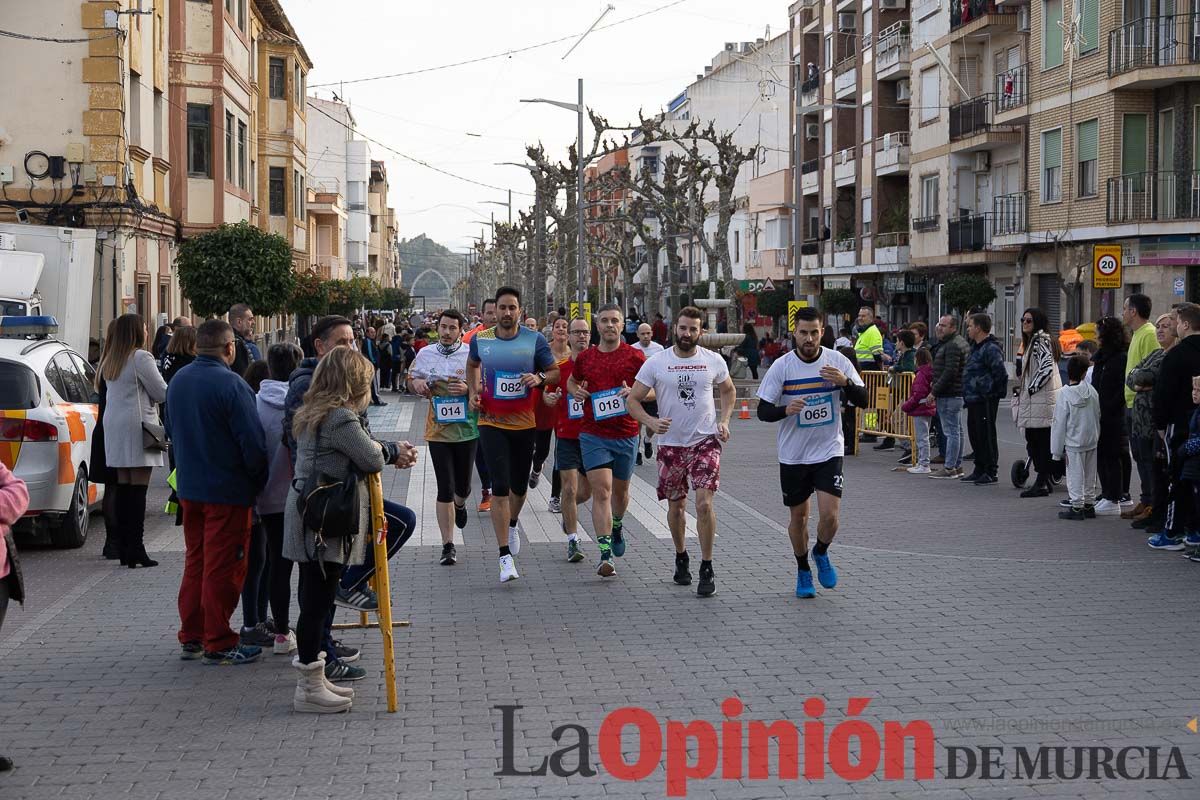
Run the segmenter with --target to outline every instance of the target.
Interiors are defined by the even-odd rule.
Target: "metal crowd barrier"
[[[880,436],[908,441],[912,452],[912,463],[916,465],[915,427],[912,419],[900,408],[911,392],[914,373],[892,373],[885,371],[864,371],[860,374],[866,385],[869,407],[856,409],[856,428],[854,440],[854,451],[857,455],[859,435],[864,434]]]

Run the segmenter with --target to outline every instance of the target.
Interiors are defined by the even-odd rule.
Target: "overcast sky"
[[[787,0],[685,0],[678,4],[612,28],[593,32],[564,62],[571,41],[471,65],[337,87],[309,88],[325,99],[333,89],[349,102],[362,133],[403,153],[446,170],[500,188],[489,189],[434,172],[372,144],[373,156],[387,161],[391,205],[397,209],[401,239],[424,233],[454,250],[463,251],[481,232],[474,220],[506,219],[507,209],[481,201],[506,199],[506,189],[513,189],[513,209],[532,205],[532,183],[526,171],[494,163],[524,161],[524,143],[543,140],[548,152],[565,158],[565,147],[576,138],[575,116],[552,106],[519,104],[519,98],[541,97],[575,102],[577,77],[585,80],[585,102],[614,122],[635,120],[639,107],[655,113],[686,87],[728,41],[751,41],[764,36],[768,24],[774,36],[787,29]],[[522,0],[512,3],[474,0],[282,0],[314,64],[308,86],[426,68],[512,50],[585,31],[607,4],[593,0]],[[602,27],[666,5],[672,0],[616,0]]]

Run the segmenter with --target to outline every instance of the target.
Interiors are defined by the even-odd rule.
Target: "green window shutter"
[[[1047,69],[1059,66],[1063,63],[1063,32],[1061,26],[1063,11],[1062,0],[1044,0],[1043,7],[1043,67]]]
[[[1081,4],[1081,45],[1080,52],[1085,53],[1096,49],[1099,45],[1099,0],[1079,0]]]
[[[1077,139],[1076,146],[1078,162],[1084,162],[1098,159],[1099,136],[1098,125],[1098,120],[1091,120],[1077,125]]]
[[[1126,114],[1124,117],[1122,135],[1122,155],[1121,170],[1123,175],[1145,172],[1147,168],[1147,118],[1145,114]]]
[[[1048,168],[1057,167],[1061,167],[1061,130],[1055,130],[1043,133],[1042,138],[1043,151],[1042,156],[1043,170]]]

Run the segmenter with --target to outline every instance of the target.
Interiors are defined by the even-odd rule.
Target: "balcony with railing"
[[[988,213],[978,213],[974,214],[965,214],[949,220],[948,228],[949,248],[949,253],[977,252],[982,250],[991,242],[991,221],[992,215]]]
[[[856,56],[852,55],[840,61],[835,67],[834,94],[836,99],[847,99],[857,93],[857,79]]]
[[[1107,182],[1107,220],[1109,224],[1187,221],[1200,220],[1200,171],[1172,171],[1168,172],[1141,172],[1109,178]]]
[[[819,159],[811,159],[801,164],[801,190],[803,194],[815,194],[818,190],[818,174]]]
[[[857,172],[857,148],[852,147],[836,152],[834,159],[834,182],[837,187],[851,186],[855,183]]]
[[[875,263],[879,265],[898,265],[903,266],[909,264],[909,232],[890,232],[876,235],[873,242]]]
[[[1005,6],[998,6],[995,0],[954,0],[950,5],[950,29],[952,41],[967,35],[987,33],[992,34],[1002,33],[1004,29],[1016,32],[1017,16],[1015,9]]]
[[[912,218],[912,231],[920,233],[930,232],[938,230],[940,226],[940,216],[936,214],[919,217]]]
[[[1028,62],[1003,72],[995,76],[995,116],[1005,121],[1015,121],[1028,115],[1027,109],[1029,89],[1028,76]],[[1009,113],[1019,111],[1024,113]]]
[[[894,80],[910,76],[911,45],[910,29],[907,22],[899,22],[879,32],[875,47],[876,77],[880,80]]]
[[[994,117],[996,101],[992,94],[984,94],[950,106],[949,113],[951,152],[965,152],[991,149],[995,147],[1018,143],[1022,140],[1020,130],[1014,125],[996,124]]]
[[[910,134],[906,131],[898,131],[885,134],[875,140],[875,170],[877,176],[908,174],[910,157]]]
[[[818,75],[805,80],[801,85],[801,113],[810,113],[817,110],[820,100],[820,76]]]
[[[855,266],[857,261],[857,252],[856,248],[857,240],[851,235],[847,234],[842,238],[835,241],[833,246],[834,254],[833,262],[835,267],[842,268]]]
[[[1151,88],[1180,80],[1195,80],[1194,66],[1200,63],[1200,14],[1189,13],[1136,19],[1109,33],[1108,74],[1114,79],[1115,88]]]
[[[993,212],[992,229],[994,237],[1018,236],[1028,232],[1028,220],[1027,216],[1028,196],[1026,191],[993,197]]]

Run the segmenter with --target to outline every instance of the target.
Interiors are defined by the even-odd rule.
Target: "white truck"
[[[0,224],[0,316],[30,316],[47,315],[55,317],[59,325],[59,338],[80,353],[87,355],[92,313],[92,298],[96,264],[96,234],[95,230],[24,224]]]

